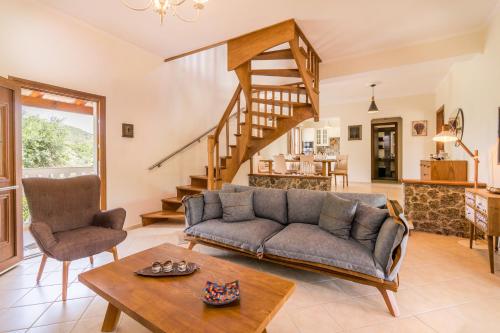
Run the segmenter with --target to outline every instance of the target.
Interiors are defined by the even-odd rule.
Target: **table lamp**
[[[442,130],[440,133],[433,137],[432,141],[439,142],[453,142],[457,144],[464,149],[467,154],[474,160],[474,188],[478,188],[478,168],[479,162],[478,151],[477,149],[472,152],[454,133],[450,131],[449,125],[443,125]]]

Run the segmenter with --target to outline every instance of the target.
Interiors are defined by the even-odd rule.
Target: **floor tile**
[[[14,331],[15,330],[26,329],[32,326],[32,325],[42,314],[48,307],[48,304],[38,304],[40,305],[35,305],[5,309],[0,312],[0,332]]]
[[[109,303],[102,298],[98,296],[96,296],[92,301],[84,313],[83,312],[82,318],[88,319],[90,318],[94,318],[96,317],[103,320],[108,304]]]
[[[78,282],[73,282],[68,288],[67,299],[74,299],[78,298],[91,297],[95,296],[95,293],[89,289],[89,288],[82,284]],[[62,295],[60,295],[57,300],[61,300],[62,299]]]
[[[51,286],[37,287],[32,289],[24,296],[15,303],[14,306],[22,306],[35,304],[46,303],[55,301],[62,292],[61,285],[54,285],[56,286]]]
[[[315,306],[292,310],[289,311],[291,319],[297,327],[301,333],[330,333],[339,332],[343,330],[343,329],[328,313],[325,308],[321,305],[317,305]]]
[[[26,289],[4,290],[0,290],[0,309],[6,308],[11,306],[30,291],[32,289]]]
[[[68,300],[65,302],[57,302],[53,303],[41,317],[36,321],[35,326],[48,325],[58,323],[74,321],[78,320],[91,302],[92,298],[82,298],[78,299]]]
[[[36,280],[36,275],[10,275],[7,273],[4,275],[0,276],[0,290],[9,290],[29,288],[35,287],[37,285]]]
[[[43,278],[40,283],[41,286],[46,286],[53,285],[62,284],[62,271],[55,271],[50,273]],[[82,271],[82,269],[69,269],[68,274],[68,282],[70,283],[76,280],[78,276]]]
[[[59,323],[50,325],[33,327],[28,330],[27,333],[70,333],[76,322],[77,321],[75,321],[71,322]]]
[[[397,319],[390,322],[386,322],[382,324],[373,325],[355,329],[350,330],[345,333],[431,333],[435,332],[434,330],[416,318],[414,317],[409,317],[407,318]]]
[[[291,319],[287,312],[283,309],[278,312],[268,325],[267,330],[268,333],[300,333],[298,329]]]

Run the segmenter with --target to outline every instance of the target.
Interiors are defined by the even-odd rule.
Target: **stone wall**
[[[405,209],[405,214],[413,223],[415,230],[447,235],[453,235],[461,237],[468,237],[469,231],[469,224],[465,218],[465,188],[461,186],[417,184],[411,183],[404,183]]]
[[[257,175],[249,175],[249,185],[252,186],[269,188],[288,189],[292,188],[301,189],[315,190],[326,191],[331,191],[331,184],[332,178],[330,177],[290,176],[270,175],[261,174]]]

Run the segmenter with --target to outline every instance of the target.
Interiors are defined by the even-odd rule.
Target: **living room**
[[[499,324],[500,286],[498,262],[500,167],[498,145],[500,126],[500,3],[496,0],[385,1],[373,2],[316,1],[143,0],[1,0],[0,5],[0,109],[2,116],[0,254],[0,332],[145,332],[149,331],[208,332],[466,332],[495,330]],[[222,307],[213,304],[211,290],[237,301]],[[47,135],[57,124],[68,136]],[[171,275],[176,272],[187,276],[148,277],[137,274]],[[65,155],[55,158],[54,146],[60,146]]]

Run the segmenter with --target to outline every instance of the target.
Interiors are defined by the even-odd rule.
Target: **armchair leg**
[[[38,272],[36,282],[37,280],[37,285],[40,282],[44,269],[47,259],[48,258],[47,255],[43,254],[42,257]]]
[[[62,287],[62,300],[65,301],[67,300],[67,296],[68,280],[68,276],[69,266],[71,262],[69,261],[64,261],[63,264],[62,278],[63,282]]]
[[[89,259],[91,266],[94,266],[94,260],[93,256],[89,256]]]
[[[379,291],[382,295],[389,311],[394,317],[399,317],[400,314],[396,299],[394,293],[382,287],[377,287]]]
[[[116,247],[112,247],[110,250],[110,251],[113,255],[114,261],[118,261],[119,260],[117,248]]]
[[[188,250],[192,250],[197,243],[195,241],[191,240],[189,243],[188,248]]]

